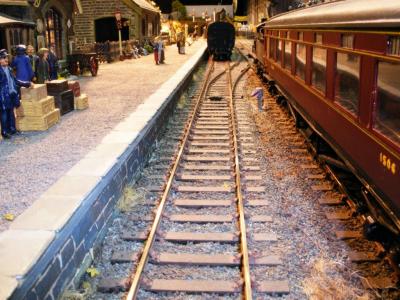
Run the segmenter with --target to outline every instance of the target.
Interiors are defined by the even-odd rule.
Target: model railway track
[[[174,164],[167,182],[140,260],[126,299],[132,299],[136,297],[141,284],[147,262],[151,259],[151,251],[157,251],[156,239],[168,201],[173,201],[170,197],[172,190],[181,193],[222,193],[240,197],[240,188],[234,193],[233,179],[239,180],[237,175],[212,175],[213,172],[206,175],[200,175],[194,172],[202,170],[233,170],[233,157],[238,162],[237,142],[234,130],[235,122],[230,116],[232,112],[230,68],[226,63],[218,64],[212,62],[206,76],[211,79],[205,81],[194,109],[194,113],[190,119]],[[162,232],[162,238],[167,241],[180,242],[212,242],[225,243],[240,242],[242,255],[242,269],[245,280],[244,287],[245,293],[251,296],[251,285],[249,271],[247,244],[245,238],[245,224],[241,222],[240,235],[233,233],[210,232],[206,233],[190,232]],[[173,291],[188,292],[236,292],[240,290],[240,285],[227,281],[163,279],[154,279],[144,283],[146,289],[155,292],[169,292]],[[236,258],[223,255],[213,255],[157,252],[156,259],[158,263],[213,265],[238,264]],[[168,216],[168,220],[174,222],[209,223],[232,222],[234,217],[230,215],[175,214]],[[211,181],[217,182],[222,180],[231,184],[223,186],[209,184],[199,186],[180,183],[198,181],[198,182]],[[190,206],[195,199],[183,199],[175,199],[175,204],[183,206]],[[243,210],[238,203],[239,218],[244,219]],[[214,147],[215,141],[219,142],[218,148]],[[233,142],[234,148],[230,148]],[[235,172],[238,171],[238,163]],[[213,73],[215,77],[211,77]]]
[[[206,75],[207,79],[202,87],[192,116],[189,121],[159,205],[139,262],[133,277],[127,299],[134,299],[137,295],[140,288],[155,292],[242,293],[247,300],[252,298],[249,262],[243,204],[243,198],[241,192],[239,153],[232,99],[233,94],[231,74],[231,66],[227,63],[216,63],[212,62]],[[146,272],[146,265],[149,260],[161,264],[225,266],[239,266],[244,281],[214,280],[153,279],[142,282],[143,277]],[[162,240],[170,242],[189,243],[209,242],[214,243],[240,243],[240,255],[164,252],[157,250],[159,244]],[[169,203],[184,207],[190,207],[186,213],[164,216],[169,222],[184,223],[226,223],[232,226],[230,232],[195,232],[187,231],[183,232],[169,231],[158,233],[164,214]],[[238,216],[231,214],[198,214],[193,207],[227,205],[233,205],[232,199],[236,199],[237,211]],[[207,199],[199,201],[196,197],[188,198],[183,195],[199,193],[213,194],[218,193],[226,195],[226,200]],[[172,199],[171,192],[181,193],[183,198]],[[234,219],[238,217],[239,231],[239,235],[234,225]],[[160,242],[155,240],[161,236]],[[217,175],[221,172],[226,174]],[[221,182],[225,185],[217,184]]]
[[[254,126],[244,94],[245,81],[242,77],[248,69],[247,63],[239,61],[233,62],[213,62],[210,59],[202,86],[195,94],[196,99],[187,110],[190,116],[186,123],[187,113],[183,111],[172,124],[173,130],[164,137],[168,141],[157,146],[164,155],[150,163],[150,174],[145,181],[162,183],[154,186],[145,185],[145,190],[150,194],[155,193],[157,198],[146,196],[146,201],[142,205],[157,206],[145,215],[138,215],[132,211],[123,216],[124,222],[130,222],[119,235],[122,240],[133,244],[127,247],[135,251],[112,251],[111,265],[130,263],[132,272],[129,278],[121,279],[112,274],[100,283],[97,289],[100,293],[127,291],[122,297],[129,299],[187,297],[189,292],[212,297],[222,296],[227,299],[252,299],[261,295],[284,294],[289,292],[288,282],[284,280],[270,280],[260,273],[267,274],[266,269],[282,264],[280,257],[266,251],[269,245],[277,243],[277,235],[268,232],[273,218],[269,215],[253,213],[260,208],[265,213],[268,209],[268,200],[262,197],[265,190],[261,183]],[[258,229],[253,231],[247,230],[247,225]],[[174,142],[180,144],[175,152]]]

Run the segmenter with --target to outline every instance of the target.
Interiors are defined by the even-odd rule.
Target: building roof
[[[9,5],[24,6],[28,6],[28,2],[25,0],[0,0],[0,5]]]
[[[341,28],[345,27],[356,28],[365,28],[380,27],[391,28],[400,26],[400,0],[348,0],[344,1],[337,1],[300,9],[273,17],[265,25],[271,28]]]
[[[30,22],[28,22],[21,20],[14,19],[7,16],[1,15],[0,16],[0,26],[3,25],[15,24],[28,25],[34,25],[34,23]]]
[[[147,1],[145,0],[131,0],[135,3],[140,7],[143,9],[149,10],[152,11],[159,13],[161,11]]]

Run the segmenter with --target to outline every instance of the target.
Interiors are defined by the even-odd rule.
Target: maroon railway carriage
[[[331,146],[347,166],[367,188],[394,223],[397,233],[400,229],[400,0],[348,0],[328,3],[287,13],[270,19],[259,27],[258,41],[255,41],[257,58],[268,78],[273,80],[287,99],[289,104],[303,120]]]

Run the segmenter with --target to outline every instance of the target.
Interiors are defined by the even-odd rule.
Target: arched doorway
[[[96,42],[98,42],[102,43],[108,41],[118,41],[119,39],[118,34],[118,30],[115,17],[105,17],[107,18],[103,18],[95,20],[95,28]],[[129,26],[128,26],[123,26],[121,31],[122,39],[123,40],[129,40]],[[122,25],[126,25],[126,19],[122,19]]]
[[[49,47],[54,44],[56,53],[59,58],[63,58],[62,37],[63,32],[62,21],[62,15],[54,8],[50,8],[46,13],[46,43]]]

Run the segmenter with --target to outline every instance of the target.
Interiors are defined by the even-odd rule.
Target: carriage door
[[[56,9],[52,8],[47,11],[46,16],[46,41],[49,48],[53,43],[55,46],[56,53],[58,57],[59,58],[63,58],[62,41],[62,16]]]

